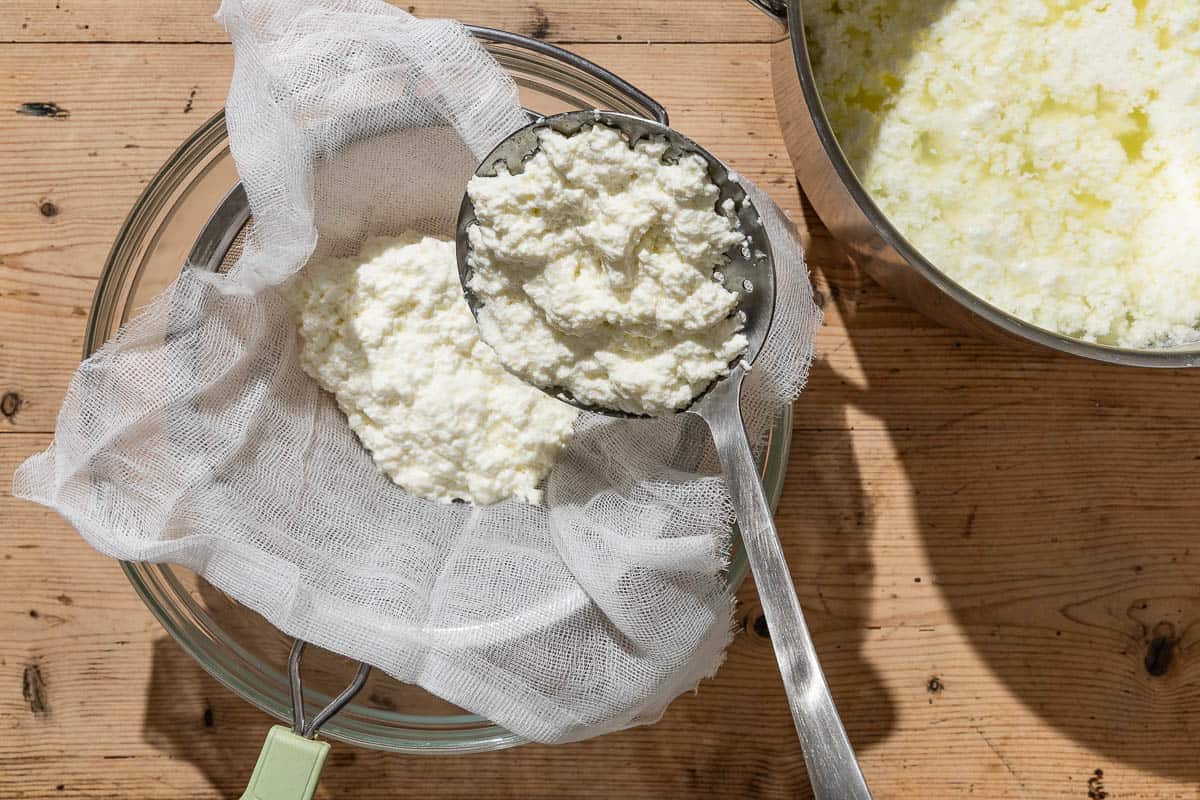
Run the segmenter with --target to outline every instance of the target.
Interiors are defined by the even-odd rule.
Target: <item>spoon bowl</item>
[[[728,201],[732,202],[738,228],[746,236],[745,245],[734,245],[725,253],[726,263],[718,269],[718,277],[724,288],[739,295],[737,310],[743,321],[741,332],[748,338],[748,348],[730,364],[731,370],[740,363],[753,364],[767,338],[773,320],[775,293],[774,261],[769,240],[760,215],[737,175],[703,147],[677,131],[654,120],[615,112],[584,110],[543,117],[505,138],[484,158],[475,172],[476,177],[494,177],[501,168],[512,174],[521,174],[526,163],[539,149],[539,132],[549,129],[568,137],[596,124],[618,129],[631,146],[642,141],[665,141],[668,146],[663,159],[673,162],[686,155],[698,155],[706,162],[709,179],[720,189],[716,205],[718,210]],[[457,258],[460,281],[472,314],[477,316],[482,302],[468,286],[471,277],[469,229],[477,223],[474,206],[469,195],[464,194],[456,229]],[[556,398],[590,412],[625,418],[643,416],[580,402],[563,387],[538,387]],[[693,399],[690,408],[700,402],[722,379],[717,379]]]

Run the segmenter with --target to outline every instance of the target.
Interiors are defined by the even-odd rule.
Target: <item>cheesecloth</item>
[[[419,19],[377,0],[226,0],[217,15],[232,35],[236,62],[226,110],[232,150],[254,215],[243,256],[227,275],[185,268],[177,281],[80,366],[70,383],[51,446],[16,471],[14,493],[58,510],[95,549],[118,559],[171,562],[189,568],[290,635],[366,662],[535,741],[567,742],[658,719],[670,700],[715,672],[731,639],[733,600],[722,582],[733,518],[704,424],[689,415],[634,422],[582,415],[572,443],[547,480],[545,508],[509,501],[486,507],[439,503],[409,496],[378,471],[332,400],[300,369],[297,336],[281,286],[315,255],[354,253],[366,238],[414,229],[450,237],[467,178],[496,142],[527,122],[514,83],[460,24]],[[779,276],[775,326],[747,384],[743,408],[752,440],[761,442],[776,412],[795,398],[805,378],[819,321],[799,243],[781,213],[764,194],[752,192],[773,243]]]

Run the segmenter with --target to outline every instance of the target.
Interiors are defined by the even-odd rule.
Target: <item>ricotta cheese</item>
[[[459,499],[487,505],[513,496],[531,503],[541,502],[540,484],[569,438],[578,411],[511,376],[480,337],[459,285],[454,242],[409,233],[398,239],[368,241],[357,256],[312,262],[295,282],[292,296],[302,342],[301,359],[304,370],[333,394],[356,434],[384,473],[411,494],[445,502]]]
[[[817,83],[841,145],[863,183],[896,226],[933,263],[984,300],[1037,325],[1089,341],[1134,347],[1195,341],[1200,313],[1200,5],[1192,0],[948,0],[820,0],[804,6]]]
[[[717,212],[718,192],[701,157],[688,155],[671,164],[664,162],[665,142],[642,141],[633,146],[614,128],[597,124],[569,137],[547,129],[539,134],[540,148],[519,173],[473,178],[467,187],[479,224],[470,228],[470,287],[482,304],[478,311],[480,332],[510,370],[538,386],[566,389],[579,401],[636,414],[661,414],[685,407],[715,379],[728,373],[729,366],[747,347],[735,313],[738,296],[713,279],[727,249],[745,241],[732,215]]]

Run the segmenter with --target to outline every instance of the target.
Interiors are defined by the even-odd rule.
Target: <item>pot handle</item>
[[[786,25],[787,21],[787,6],[785,0],[747,0],[749,3],[777,21]]]

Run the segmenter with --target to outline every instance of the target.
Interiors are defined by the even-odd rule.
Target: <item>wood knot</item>
[[[0,399],[0,414],[11,420],[19,411],[23,403],[21,396],[15,392],[6,392]]]
[[[755,634],[764,639],[770,639],[770,633],[768,623],[764,615],[760,614],[753,621],[752,626]]]
[[[1087,783],[1089,800],[1105,800],[1108,796],[1103,784],[1103,778],[1104,774],[1102,769],[1097,768],[1089,778]]]
[[[936,694],[944,691],[944,685],[938,676],[931,676],[926,685],[927,691],[932,694]]]
[[[30,711],[36,715],[42,715],[48,713],[48,704],[46,690],[46,685],[39,666],[36,662],[27,663],[23,671],[22,682],[22,695]]]
[[[534,38],[540,40],[548,37],[551,29],[550,21],[545,12],[539,5],[534,5],[533,10],[534,20],[529,35]]]
[[[70,112],[67,109],[59,107],[56,103],[50,102],[24,102],[16,109],[16,113],[29,116],[56,118],[66,118],[70,116]]]
[[[1148,643],[1144,663],[1145,668],[1148,674],[1154,677],[1161,677],[1168,672],[1178,650],[1179,640],[1175,633],[1174,625],[1164,621],[1155,626],[1152,632],[1152,637]]]
[[[39,212],[45,217],[50,218],[58,215],[59,209],[55,203],[47,199],[42,201],[39,205]]]

